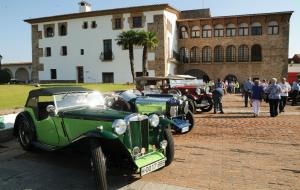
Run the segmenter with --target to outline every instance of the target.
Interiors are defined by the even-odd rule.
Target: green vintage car
[[[138,172],[142,176],[153,171],[170,164],[174,156],[174,145],[167,118],[162,120],[165,122],[160,122],[161,118],[154,114],[148,116],[140,114],[113,110],[106,107],[104,98],[101,93],[83,88],[79,87],[60,87],[56,88],[47,88],[30,91],[25,107],[25,110],[17,116],[14,127],[14,133],[18,138],[23,149],[28,150],[35,147],[51,151],[67,147],[73,144],[87,146],[83,148],[88,151],[91,157],[91,166],[94,172],[97,188],[102,190],[108,188],[106,176],[107,162],[115,162],[122,163],[127,162],[135,172]]]

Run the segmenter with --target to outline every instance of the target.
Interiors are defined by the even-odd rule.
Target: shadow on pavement
[[[2,162],[0,168],[0,190],[9,189],[41,189],[45,190],[56,189],[73,189],[95,189],[95,183],[92,171],[90,167],[90,160],[88,156],[69,150],[49,152],[35,149],[31,152],[26,152],[6,161]],[[108,181],[110,189],[118,189],[134,182],[139,179],[126,169],[113,166],[108,168]]]

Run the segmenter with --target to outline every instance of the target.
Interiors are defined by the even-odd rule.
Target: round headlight
[[[187,96],[182,96],[182,100],[185,101],[187,100]]]
[[[127,128],[126,122],[122,119],[118,119],[114,121],[112,125],[112,126],[114,129],[115,133],[118,133],[116,134],[121,135],[125,133]]]
[[[178,107],[176,106],[171,106],[170,109],[170,116],[172,117],[176,117],[178,112]]]
[[[200,95],[201,93],[201,89],[199,88],[196,89],[196,94]]]
[[[157,127],[159,124],[159,119],[158,115],[154,114],[153,114],[149,116],[149,121],[151,126],[153,127]]]
[[[180,99],[179,102],[180,105],[183,104],[183,100]]]

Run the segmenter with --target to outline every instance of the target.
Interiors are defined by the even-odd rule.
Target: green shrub
[[[6,71],[4,70],[0,70],[0,84],[6,83],[10,82],[11,78],[10,74]]]

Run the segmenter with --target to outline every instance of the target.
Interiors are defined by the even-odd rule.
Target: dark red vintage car
[[[136,78],[136,85],[137,89],[145,94],[151,94],[155,93],[164,94],[174,94],[183,95],[187,97],[189,101],[190,105],[190,109],[194,114],[199,110],[204,112],[208,112],[212,109],[213,105],[212,99],[212,95],[209,91],[209,87],[201,80],[199,80],[194,77],[186,75],[171,75],[173,76],[159,77],[151,77],[145,76]]]

